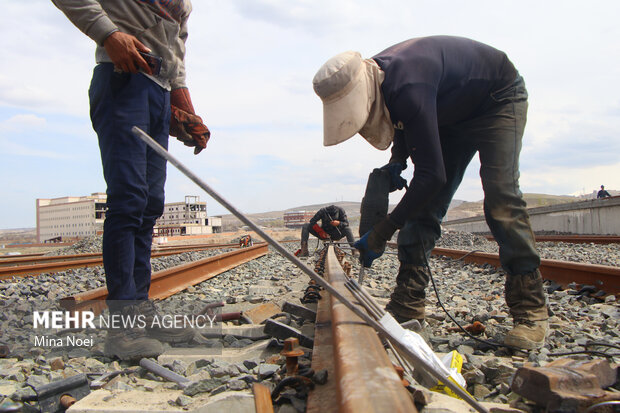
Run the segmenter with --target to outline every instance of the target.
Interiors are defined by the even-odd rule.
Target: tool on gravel
[[[145,369],[165,379],[176,383],[181,387],[185,387],[191,383],[189,379],[174,372],[162,366],[157,363],[145,358],[140,360],[139,365]]]
[[[447,376],[413,351],[406,342],[402,341],[402,329],[397,322],[383,324],[378,322],[368,315],[365,310],[351,302],[328,282],[317,274],[280,243],[274,239],[244,214],[237,209],[225,199],[191,171],[146,133],[135,125],[132,129],[135,136],[142,140],[157,153],[171,163],[180,171],[256,233],[272,246],[276,250],[322,287],[380,334],[391,341],[410,362],[436,379],[442,382],[476,410],[482,413],[490,412],[476,400],[466,391],[455,383],[449,380]]]
[[[123,374],[131,374],[136,372],[138,368],[125,368],[127,369],[120,370],[104,373],[99,374],[99,373],[92,375],[99,376],[96,380],[92,380],[90,383],[90,389],[95,390],[99,389],[105,386],[108,381],[117,376]],[[90,379],[91,374],[87,374]]]

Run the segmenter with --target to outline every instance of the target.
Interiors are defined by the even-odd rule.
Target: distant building
[[[207,211],[206,202],[200,202],[199,196],[185,196],[185,202],[166,203],[164,207],[164,212],[161,217],[157,220],[154,230],[154,236],[196,235],[198,235],[222,232],[222,222],[221,217],[207,217]]]
[[[297,211],[285,212],[283,216],[284,224],[285,228],[300,228],[304,224],[308,222],[315,215],[316,211],[307,211],[303,210],[301,211]]]
[[[36,228],[37,242],[60,241],[64,239],[73,239],[96,235],[102,231],[106,208],[107,197],[105,193],[94,193],[89,196],[75,197],[70,196],[52,199],[36,199]]]

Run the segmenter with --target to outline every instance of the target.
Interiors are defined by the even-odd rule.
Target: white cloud
[[[369,171],[387,161],[389,154],[375,150],[358,136],[336,147],[322,147],[321,104],[312,89],[311,80],[319,66],[329,57],[344,50],[358,50],[368,57],[393,44],[411,37],[439,34],[459,35],[474,38],[506,51],[525,78],[530,94],[530,110],[523,151],[521,188],[525,192],[569,193],[604,183],[609,189],[620,189],[619,165],[608,160],[618,147],[604,141],[620,137],[617,119],[620,112],[620,87],[617,82],[620,53],[619,1],[611,0],[597,2],[524,0],[517,4],[485,0],[475,3],[455,1],[433,2],[414,0],[357,1],[299,0],[193,1],[187,59],[188,81],[196,109],[214,133],[207,150],[196,157],[182,145],[172,142],[171,149],[185,164],[246,211],[286,208],[308,203],[361,199]],[[52,170],[64,159],[87,159],[92,172],[79,183],[86,193],[101,190],[96,137],[90,126],[87,91],[94,64],[94,43],[81,33],[47,0],[14,1],[0,0],[3,11],[0,70],[0,162],[6,164],[14,154],[37,156],[36,165],[44,170]],[[474,201],[483,198],[475,160],[455,197]],[[176,200],[200,190],[170,167],[167,195]],[[26,182],[19,182],[33,200],[41,195]],[[8,212],[0,228],[15,220]],[[31,216],[17,226],[34,225]],[[45,190],[53,192],[55,184],[50,182]],[[605,158],[608,166],[598,165]]]
[[[3,121],[0,121],[0,131],[12,131],[24,129],[34,129],[39,130],[45,127],[47,123],[45,118],[38,116],[34,114],[19,114],[11,117]]]

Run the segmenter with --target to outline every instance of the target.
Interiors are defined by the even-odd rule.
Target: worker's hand
[[[391,218],[387,217],[380,221],[368,232],[352,245],[360,251],[360,258],[364,267],[370,267],[373,261],[381,256],[385,250],[387,242],[398,228],[390,219]]]
[[[338,220],[334,220],[330,222],[331,225],[335,227],[338,227],[340,225],[340,221]]]
[[[379,169],[388,171],[390,175],[390,187],[389,191],[392,192],[396,190],[400,190],[407,187],[407,181],[401,177],[401,172],[406,168],[406,164],[404,165],[399,162],[390,162]]]
[[[171,107],[170,135],[176,137],[187,146],[194,147],[194,154],[197,154],[205,148],[210,137],[210,132],[200,117],[195,114],[189,93],[188,88],[178,88],[172,90],[170,95]]]
[[[313,224],[315,225],[311,228],[317,233],[320,239],[325,240],[330,239],[329,235],[317,224]]]
[[[103,45],[108,55],[116,68],[124,72],[137,73],[140,69],[147,74],[153,74],[147,63],[139,52],[151,53],[151,50],[138,40],[135,36],[118,31],[109,35],[104,41]]]

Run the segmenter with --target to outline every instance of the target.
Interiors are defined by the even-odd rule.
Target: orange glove
[[[314,224],[314,226],[312,228],[318,235],[322,240],[328,239],[330,238],[328,234],[317,224]]]
[[[188,90],[187,88],[179,88],[171,91],[170,97],[171,107],[170,135],[175,137],[186,145],[195,147],[194,154],[197,154],[205,148],[210,136],[210,131],[203,123],[201,118],[195,114]]]

